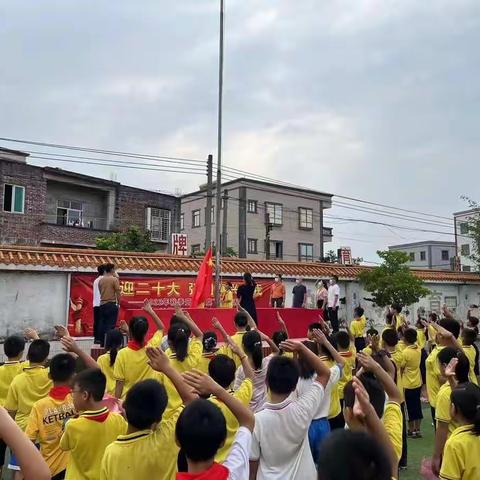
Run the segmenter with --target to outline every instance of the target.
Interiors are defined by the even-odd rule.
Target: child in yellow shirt
[[[355,371],[356,355],[356,349],[351,343],[349,334],[344,331],[340,331],[335,334],[335,338],[337,345],[337,349],[340,355],[345,361],[340,379],[337,385],[338,393],[341,405],[343,409],[344,388],[347,383],[352,380],[354,369]]]
[[[76,375],[73,382],[72,395],[75,408],[80,414],[78,418],[71,419],[66,423],[64,433],[60,441],[60,449],[70,453],[66,471],[66,480],[98,480],[100,476],[101,464],[106,447],[127,431],[127,424],[121,415],[109,412],[108,408],[102,406],[102,400],[105,392],[106,382],[105,376],[100,369],[87,369]]]
[[[367,321],[364,313],[364,309],[360,307],[356,307],[354,311],[354,318],[350,325],[350,332],[353,337],[356,351],[362,351],[366,346],[365,333]]]
[[[114,370],[115,363],[119,350],[123,347],[124,338],[122,332],[118,329],[112,329],[106,334],[105,347],[106,352],[98,357],[97,362],[98,365],[106,377],[107,382],[106,387],[106,393],[113,396],[115,395],[116,379],[115,381]]]
[[[478,369],[478,352],[475,345],[475,342],[477,338],[477,333],[474,329],[470,328],[464,328],[462,332],[462,347],[463,351],[469,360],[470,366],[470,381],[473,383],[478,384],[477,376],[475,370]]]

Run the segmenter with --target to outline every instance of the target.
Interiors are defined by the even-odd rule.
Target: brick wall
[[[37,244],[39,240],[39,236],[42,222],[44,218],[46,199],[46,182],[44,178],[42,169],[37,167],[18,162],[0,160],[0,243],[33,244]],[[3,211],[3,206],[4,184],[11,184],[25,187],[25,203],[24,214],[18,214]]]
[[[51,244],[66,245],[88,246],[95,247],[96,243],[96,237],[110,233],[112,233],[104,230],[99,230],[49,224],[46,223],[41,226],[40,240],[39,238],[40,243],[47,245]]]

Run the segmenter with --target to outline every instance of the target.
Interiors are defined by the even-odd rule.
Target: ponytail
[[[476,385],[472,383],[468,383],[457,387],[452,391],[451,400],[456,412],[462,416],[469,424],[473,424],[472,433],[477,436],[480,436],[480,388]]]
[[[178,323],[172,326],[171,326],[168,332],[168,340],[170,344],[172,349],[175,353],[178,360],[182,362],[184,361],[188,354],[188,348],[189,336],[187,333],[187,329],[185,325],[180,323]]]
[[[119,350],[123,344],[123,335],[120,330],[116,329],[112,329],[106,334],[105,349],[109,352],[110,360],[110,366],[113,366],[115,363],[117,355]]]
[[[145,337],[148,331],[148,320],[144,317],[138,316],[131,319],[129,327],[129,331],[131,339],[138,343],[138,344],[143,345],[145,341]]]
[[[253,364],[256,370],[260,370],[262,368],[263,358],[263,354],[262,341],[260,335],[257,331],[253,330],[246,333],[243,337],[242,343],[244,351],[252,358]]]
[[[211,331],[206,331],[208,332],[204,332],[202,341],[203,347],[203,351],[206,353],[210,353],[214,351],[217,345],[217,336],[215,332]]]

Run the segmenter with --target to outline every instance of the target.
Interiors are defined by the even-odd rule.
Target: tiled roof
[[[175,273],[180,274],[192,274],[198,271],[201,259],[160,254],[120,252],[111,251],[23,246],[0,245],[0,270],[7,269],[57,271],[94,271],[99,264],[110,262],[116,264],[120,271],[133,273],[140,272],[148,274]],[[354,279],[360,272],[372,268],[364,266],[345,266],[334,264],[244,260],[233,258],[225,258],[222,262],[222,275],[238,275],[246,271],[258,276],[271,276],[280,273],[285,277],[324,278],[335,275],[342,279]],[[414,270],[415,274],[426,281],[443,282],[480,283],[480,275],[466,272],[454,272],[435,270]]]

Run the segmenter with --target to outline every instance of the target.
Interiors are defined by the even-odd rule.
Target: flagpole
[[[217,166],[216,189],[216,237],[215,244],[216,248],[215,253],[215,306],[220,307],[221,267],[221,247],[220,249],[221,237],[221,175],[222,147],[222,124],[223,102],[223,75],[224,53],[224,0],[220,0],[220,27],[219,50],[218,105],[218,127],[217,150]]]

